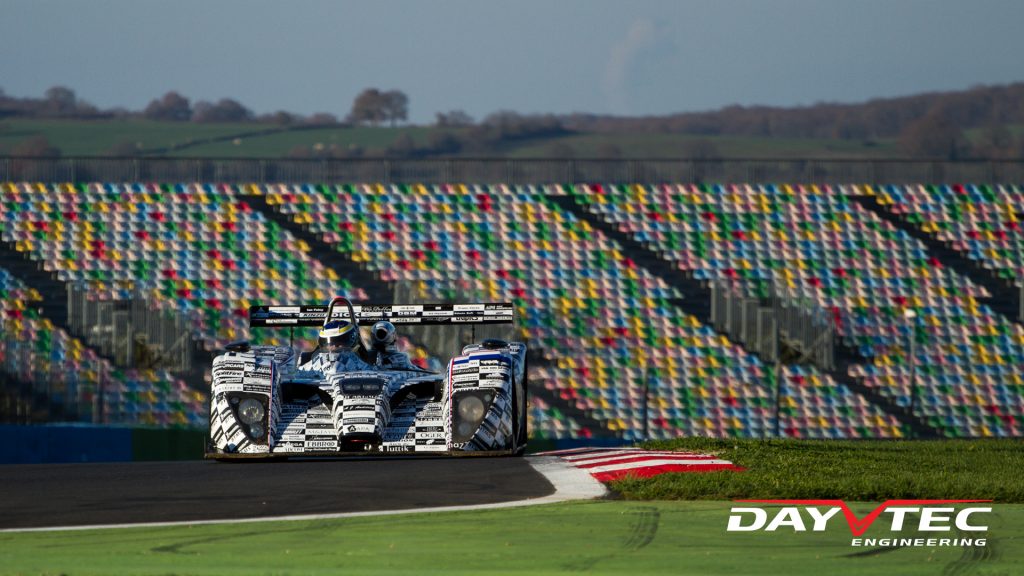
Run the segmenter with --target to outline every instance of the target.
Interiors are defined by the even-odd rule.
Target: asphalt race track
[[[492,503],[546,496],[555,491],[549,482],[529,465],[525,458],[464,457],[436,459],[406,459],[380,458],[360,460],[250,462],[224,463],[209,461],[19,465],[0,465],[0,529],[250,518],[255,517],[374,511]]]

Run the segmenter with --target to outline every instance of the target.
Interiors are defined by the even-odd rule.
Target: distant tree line
[[[711,135],[733,135],[796,138],[826,138],[856,140],[898,137],[910,125],[928,116],[941,117],[960,129],[980,128],[993,124],[1024,124],[1024,82],[1005,86],[977,87],[963,91],[930,93],[896,98],[877,99],[855,104],[821,103],[805,107],[729,106],[713,111],[645,117],[620,117],[585,114],[575,114],[562,118],[568,128],[591,132],[666,132]]]
[[[989,157],[1024,157],[1024,137],[1016,137],[1007,129],[1007,125],[1024,125],[1024,82],[1003,86],[982,86],[962,91],[930,93],[896,98],[875,99],[859,104],[822,103],[804,107],[730,106],[714,111],[631,118],[585,114],[577,114],[561,117],[567,129],[585,132],[642,132],[680,133],[710,136],[736,136],[839,139],[870,143],[882,139],[897,139],[904,154],[916,157],[960,159],[972,156]],[[971,148],[963,132],[974,129],[982,131],[981,143]]]
[[[147,119],[159,121],[209,123],[259,123],[285,125],[293,124],[338,125],[342,123],[334,114],[323,112],[305,116],[281,110],[273,113],[259,115],[235,99],[226,98],[213,102],[200,100],[195,103],[175,90],[151,101],[141,110],[130,110],[123,108],[101,109],[77,97],[74,91],[67,87],[57,86],[47,90],[42,98],[19,98],[7,95],[0,88],[0,118],[57,118],[91,120],[125,118]]]
[[[1007,126],[1024,126],[1024,82],[1003,86],[982,86],[963,91],[931,93],[897,98],[877,99],[859,104],[822,103],[806,107],[729,106],[715,111],[644,117],[620,117],[585,114],[557,115],[525,115],[510,111],[498,111],[477,122],[462,109],[436,113],[435,129],[419,140],[404,131],[388,148],[371,152],[358,147],[296,147],[290,154],[296,157],[358,157],[373,153],[402,157],[417,157],[460,154],[501,154],[504,144],[530,139],[548,139],[576,132],[678,133],[701,136],[733,136],[832,139],[856,141],[869,145],[880,140],[896,140],[902,153],[911,157],[946,159],[1024,157],[1024,132],[1013,133]],[[57,85],[47,90],[41,98],[15,98],[0,91],[0,117],[99,119],[108,118],[143,118],[157,121],[208,123],[255,123],[283,127],[318,126],[394,126],[407,122],[410,98],[400,90],[365,89],[356,96],[345,119],[325,112],[305,116],[281,110],[270,114],[257,114],[232,98],[195,102],[173,90],[151,101],[141,110],[101,109],[77,97],[72,89]],[[37,139],[20,143],[11,153],[59,154],[49,143]],[[689,147],[693,157],[713,158],[720,156],[711,141],[702,138]],[[550,156],[573,156],[573,150],[557,140],[548,147]],[[604,157],[616,157],[622,153],[610,143],[597,152]],[[127,142],[116,152],[126,154],[138,152]],[[964,133],[969,130],[975,131],[971,140]]]

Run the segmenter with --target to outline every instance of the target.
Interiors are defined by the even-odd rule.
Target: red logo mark
[[[872,524],[877,517],[887,508],[893,506],[915,506],[945,504],[978,503],[985,503],[992,502],[992,500],[886,500],[861,520],[853,513],[843,500],[803,500],[793,499],[791,500],[734,500],[735,502],[777,504],[793,504],[805,506],[824,506],[837,507],[841,509],[846,519],[852,534],[855,537],[861,536]]]

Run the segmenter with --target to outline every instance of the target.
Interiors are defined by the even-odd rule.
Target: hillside
[[[364,125],[290,115],[256,117],[249,112],[244,121],[208,122],[193,113],[185,99],[181,116],[175,120],[147,119],[148,111],[114,113],[92,109],[47,107],[47,100],[13,99],[0,107],[0,154],[20,156],[145,156],[290,158],[429,157],[587,158],[873,158],[910,157],[941,159],[1024,157],[1024,83],[875,100],[853,104],[826,103],[792,108],[728,106],[715,111],[631,118],[590,115],[520,115],[513,112],[497,112],[474,124],[468,116],[456,125],[408,126]]]
[[[406,136],[417,145],[425,145],[440,134],[458,134],[460,130],[431,127],[271,127],[246,123],[224,124],[203,124],[141,120],[9,119],[0,124],[0,154],[18,155],[18,145],[41,136],[63,156],[123,156],[146,155],[193,157],[248,157],[265,158],[363,155],[368,156],[405,156],[389,148]],[[566,157],[613,158],[676,158],[693,156],[695,151],[725,157],[774,158],[887,157],[898,153],[895,139],[863,142],[824,138],[782,138],[739,136],[704,137],[700,135],[632,132],[618,133],[580,131],[499,142],[483,151],[468,149],[449,155],[466,157],[491,156],[522,158]]]

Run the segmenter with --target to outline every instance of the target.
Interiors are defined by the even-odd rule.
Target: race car
[[[514,335],[515,311],[511,303],[408,305],[355,305],[344,297],[334,297],[328,305],[251,306],[249,313],[250,329],[319,327],[316,347],[303,353],[290,346],[251,345],[248,341],[234,342],[213,359],[209,439],[205,456],[217,459],[395,454],[476,455],[482,454],[519,455],[525,450],[527,434],[527,395],[526,344],[506,338],[484,337],[504,333]],[[399,347],[400,341],[414,344],[434,357],[434,370],[413,363]],[[443,351],[454,355],[442,363]]]

